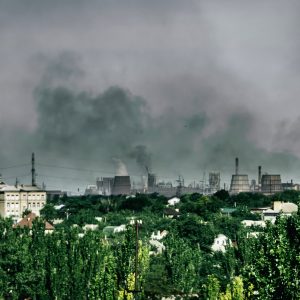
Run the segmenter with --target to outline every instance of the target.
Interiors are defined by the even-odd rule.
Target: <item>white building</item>
[[[168,200],[168,204],[169,206],[173,206],[179,203],[180,203],[180,199],[176,197],[172,198]]]
[[[290,202],[274,201],[273,204],[273,208],[275,211],[279,211],[283,214],[288,216],[292,214],[292,213],[296,213],[298,210],[298,206],[295,204]]]
[[[219,234],[214,240],[214,242],[211,248],[213,252],[220,251],[224,253],[226,251],[226,247],[231,245],[232,244],[230,239],[223,234]]]
[[[42,190],[36,186],[21,185],[13,186],[7,185],[0,181],[0,215],[3,217],[11,217],[15,222],[22,218],[22,215],[25,210],[29,210],[37,216],[41,215],[40,214],[40,210],[45,206],[47,198],[46,191]]]
[[[264,221],[258,220],[243,220],[241,223],[246,227],[250,227],[254,226],[253,227],[257,226],[260,227],[264,227],[262,228],[266,227],[266,223]]]

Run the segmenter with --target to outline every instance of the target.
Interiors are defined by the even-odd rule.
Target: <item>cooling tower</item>
[[[266,174],[268,175],[262,175],[261,182],[261,192],[268,195],[273,194],[279,192],[283,191],[282,190],[281,176],[279,175],[272,175]]]
[[[230,188],[230,193],[233,194],[237,194],[243,192],[249,192],[250,190],[248,175],[240,175],[239,172],[239,160],[237,157],[235,160],[235,175],[232,175],[231,183]]]
[[[131,189],[130,176],[115,176],[112,190],[112,195],[130,195]]]
[[[230,194],[237,194],[243,192],[249,192],[250,190],[248,175],[232,175],[232,177],[230,189]]]

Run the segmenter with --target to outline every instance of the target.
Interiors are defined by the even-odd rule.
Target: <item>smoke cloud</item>
[[[263,171],[282,174],[283,180],[295,179],[300,182],[299,165],[299,105],[297,101],[299,92],[299,47],[298,42],[299,4],[295,2],[265,0],[257,2],[228,1],[148,1],[144,0],[72,2],[65,0],[51,2],[30,0],[25,5],[23,1],[0,1],[0,42],[2,46],[0,56],[0,84],[1,92],[0,129],[1,139],[0,160],[3,167],[30,161],[30,153],[36,151],[37,161],[49,166],[37,165],[39,181],[52,182],[53,187],[82,185],[98,177],[115,175],[113,157],[127,164],[129,175],[143,176],[146,167],[163,179],[172,180],[180,174],[184,175],[185,181],[202,179],[204,172],[221,171],[222,180],[227,182],[234,171],[234,158],[239,156],[241,171],[255,178],[257,165],[263,165]],[[27,165],[24,169],[2,169],[3,176],[14,182],[14,177],[30,173]],[[75,185],[69,177],[79,180]]]

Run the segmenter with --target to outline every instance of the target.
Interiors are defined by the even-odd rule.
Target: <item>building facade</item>
[[[45,206],[47,198],[46,191],[42,190],[36,186],[27,186],[23,185],[13,186],[6,185],[1,187],[0,188],[0,215],[3,217],[11,217],[15,222],[19,220],[22,216],[23,212],[27,210],[32,211],[35,215],[40,216],[40,210]]]

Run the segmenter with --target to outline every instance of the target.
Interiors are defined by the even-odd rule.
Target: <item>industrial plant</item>
[[[139,193],[151,194],[156,193],[167,197],[178,196],[185,194],[197,193],[207,195],[212,195],[221,189],[221,176],[220,172],[210,172],[209,174],[208,183],[204,180],[186,185],[183,176],[179,175],[175,185],[170,181],[158,181],[158,176],[154,173],[150,172],[147,167],[147,175],[142,177],[140,186],[136,187],[136,185],[131,183],[130,175],[118,175],[114,177],[104,177],[96,180],[96,185],[89,185],[86,189],[85,194],[90,195],[129,195]],[[262,193],[265,195],[271,195],[286,190],[299,190],[300,188],[298,184],[294,184],[293,181],[286,183],[282,183],[280,174],[274,174],[262,173],[262,166],[258,166],[258,171],[257,180],[252,179],[250,184],[248,174],[241,174],[239,167],[239,158],[235,158],[235,172],[232,176],[229,191],[232,196],[243,192]]]
[[[234,173],[231,177],[230,187],[227,189],[225,184],[221,187],[221,173],[218,171],[212,171],[208,173],[208,178],[203,173],[202,179],[196,179],[186,184],[183,176],[179,175],[177,180],[164,180],[159,176],[146,167],[146,174],[140,175],[140,181],[136,180],[137,176],[131,177],[128,173],[126,166],[120,159],[114,159],[116,166],[115,176],[101,177],[97,178],[95,184],[90,184],[86,186],[85,191],[80,193],[78,187],[78,195],[95,195],[112,196],[123,195],[148,194],[156,193],[167,197],[180,196],[186,194],[198,193],[204,195],[211,195],[222,189],[228,191],[230,195],[234,195],[245,192],[256,193],[261,193],[265,195],[270,195],[287,190],[300,190],[300,186],[292,181],[283,183],[280,174],[270,174],[262,171],[262,166],[258,166],[257,173],[257,179],[249,180],[249,175],[240,171],[239,158],[235,157]],[[40,208],[44,206],[46,198],[50,199],[67,193],[60,190],[47,190],[44,182],[41,189],[36,183],[35,157],[33,152],[31,159],[31,185],[26,185],[20,184],[17,179],[15,185],[8,185],[2,181],[0,185],[0,210],[2,215],[6,214],[4,211],[6,200],[12,195],[16,201],[11,203],[13,208],[17,204],[16,209],[9,211],[19,216],[25,209]],[[26,195],[27,191],[36,196],[32,199],[36,200],[37,195],[43,195],[43,201],[31,203],[31,195],[24,203],[23,199]]]

